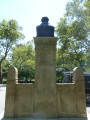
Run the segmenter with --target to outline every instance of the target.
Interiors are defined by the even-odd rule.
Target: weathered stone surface
[[[15,112],[15,94],[16,90],[15,87],[16,89],[16,84],[15,83],[17,82],[18,78],[18,73],[17,68],[13,67],[10,67],[8,71],[7,81],[6,94],[5,107],[5,112],[4,117],[8,117],[6,118],[11,117],[11,118],[16,116],[14,114]]]
[[[35,84],[19,84],[17,83],[18,77],[18,73],[16,68],[10,67],[8,71],[7,86],[6,91],[6,95],[5,112],[4,117],[11,118],[29,118],[27,117],[34,118],[54,118],[67,119],[65,118],[73,119],[73,120],[77,118],[82,119],[86,119],[87,115],[86,112],[86,108],[85,89],[85,83],[82,68],[78,67],[76,67],[73,71],[73,83],[69,84],[56,84],[56,44],[57,38],[49,37],[45,38],[41,37],[39,38],[34,38],[36,55],[36,78]]]
[[[8,84],[13,84],[18,83],[18,72],[17,68],[13,67],[10,67],[8,70],[7,83]]]
[[[75,83],[80,82],[85,82],[84,79],[83,71],[81,67],[75,67],[73,70],[73,82]],[[80,84],[81,84],[82,83],[80,83]]]
[[[64,84],[57,84],[56,88],[57,86],[57,103],[58,117],[63,118],[67,117],[65,118],[70,117],[75,117],[76,115],[76,101],[75,90],[75,86],[76,85],[72,84],[67,83],[69,84],[65,83],[67,84],[63,83]]]
[[[15,101],[15,117],[17,118],[21,117],[28,118],[26,117],[30,118],[28,117],[32,118],[33,117],[34,109],[33,110],[34,106],[35,96],[34,97],[35,93],[35,84],[16,84],[16,88]]]
[[[76,96],[76,107],[77,117],[86,117],[87,116],[86,113],[86,102],[85,89],[85,83],[84,78],[83,71],[81,67],[76,67],[75,69],[74,67],[73,74],[73,80],[75,84],[76,90],[75,92]]]
[[[36,54],[36,69],[35,73],[36,71],[35,84],[35,112],[34,117],[43,118],[47,118],[45,117],[49,118],[49,117],[51,118],[56,117],[57,110],[56,109],[56,44],[57,38],[52,37],[48,38],[43,37],[41,38],[34,38]]]

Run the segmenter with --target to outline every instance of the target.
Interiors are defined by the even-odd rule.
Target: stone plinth
[[[76,67],[75,69],[74,67],[73,74],[73,81],[75,84],[76,92],[75,90],[76,100],[76,116],[79,117],[86,117],[87,116],[86,111],[86,102],[85,89],[85,82],[82,68],[80,67]]]
[[[33,84],[18,84],[18,73],[16,68],[14,67],[10,67],[8,71],[7,85],[6,89],[5,112],[4,117],[9,119],[10,118],[22,118],[40,119],[38,118],[44,119],[42,118],[51,119],[49,118],[64,120],[85,120],[87,119],[86,108],[85,88],[85,83],[82,68],[78,67],[76,67],[73,71],[73,83],[68,83],[70,84],[64,83],[58,83],[56,84],[56,45],[57,38],[52,37],[48,38],[49,37],[44,38],[42,37],[37,38],[34,38],[35,43],[36,57],[36,74],[35,83]]]
[[[25,83],[23,84],[17,84],[16,87],[15,102],[15,113],[14,113],[16,118],[22,118],[20,117],[25,118],[33,118],[34,108],[33,110],[34,106],[34,100],[35,96],[34,98],[35,93],[35,89],[33,88],[35,88],[35,84],[30,83],[26,84]]]
[[[41,118],[45,117],[43,118],[50,118],[48,117],[52,118],[56,117],[57,110],[56,109],[56,44],[57,38],[55,37],[36,37],[34,38],[35,46],[36,57],[35,60],[36,61],[35,82],[35,112],[34,117],[38,118],[42,117]]]
[[[32,118],[36,119],[41,118],[51,118],[55,119],[56,118],[63,119],[67,120],[67,118],[73,120],[77,118],[78,119],[82,120],[86,120],[87,116],[86,111],[85,90],[83,72],[81,68],[79,67],[75,68],[73,72],[73,83],[68,83],[70,84],[64,83],[57,83],[56,85],[55,72],[53,74],[53,72],[55,68],[55,62],[52,61],[51,63],[47,64],[46,65],[47,61],[42,64],[42,59],[40,62],[36,60],[37,69],[36,70],[36,80],[35,84],[16,84],[17,78],[17,69],[15,68],[9,68],[8,75],[7,86],[6,91],[6,95],[5,112],[4,117],[9,118]],[[53,60],[55,56],[51,55],[51,54],[56,51],[48,51],[52,57],[51,56],[52,60]],[[48,53],[43,53],[45,54],[44,59],[45,61],[45,58],[49,59],[47,56]],[[42,56],[39,52],[39,56],[37,55],[38,53],[36,53],[36,58],[39,59],[38,57]],[[51,67],[52,68],[54,69],[52,71]],[[38,45],[38,49],[40,48]],[[48,68],[49,65],[49,70]]]
[[[57,114],[58,118],[72,118],[76,117],[76,101],[75,88],[75,84],[70,83],[66,84],[68,83],[63,83],[59,84],[61,83],[57,84],[59,83],[55,84],[58,86],[56,86],[57,90],[57,109],[58,113],[57,111],[58,115]]]
[[[58,82],[56,87],[57,89],[57,105],[58,117],[61,118],[85,118],[85,119],[87,118],[86,109],[86,104],[85,89],[85,84],[83,72],[81,67],[76,67],[75,69],[74,67],[73,74],[73,83],[64,83],[60,84],[60,82],[58,85]]]
[[[18,72],[17,68],[13,67],[10,67],[8,70],[7,82],[6,93],[5,107],[5,112],[4,117],[8,117],[6,118],[10,117],[13,118],[11,117],[15,117],[15,113],[14,115],[15,111],[15,93],[16,89],[14,88],[16,88],[16,84],[18,81]]]

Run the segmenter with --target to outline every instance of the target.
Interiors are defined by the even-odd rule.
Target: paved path
[[[87,104],[87,112],[88,120],[90,120],[90,104]]]
[[[41,119],[26,118],[18,118],[14,119],[8,118],[9,119],[5,118],[7,119],[3,118],[4,111],[5,99],[6,89],[5,85],[0,85],[0,120],[43,120]],[[43,119],[46,120],[85,120],[87,119],[83,119],[69,118],[58,118],[56,119]],[[88,104],[87,107],[87,115],[88,119],[86,120],[90,120],[90,104]]]
[[[0,114],[4,111],[5,99],[6,87],[5,86],[1,86],[0,84]]]

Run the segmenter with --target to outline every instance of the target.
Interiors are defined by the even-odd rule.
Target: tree
[[[85,8],[84,12],[86,17],[85,16],[87,23],[86,25],[87,27],[90,34],[90,0],[86,0],[84,4]]]
[[[0,23],[0,83],[2,83],[2,66],[1,66],[3,61],[4,61],[8,54],[11,48],[16,42],[18,40],[24,38],[24,35],[20,32],[22,29],[22,28],[18,26],[17,22],[14,20],[9,20],[8,22],[4,20],[1,22]]]
[[[8,59],[7,60],[5,59],[2,63],[2,78],[5,78],[5,80],[7,76],[7,72],[10,65],[10,63]]]
[[[26,82],[28,78],[33,78],[35,75],[35,53],[33,48],[32,43],[28,42],[27,44],[21,45],[17,45],[14,49],[13,47],[12,57],[11,61],[12,61],[13,66],[17,67],[17,68],[19,72],[19,79],[24,79],[25,77]]]
[[[89,45],[89,39],[88,35],[89,36],[88,32],[89,32],[87,28],[87,20],[83,18],[86,18],[85,10],[88,8],[85,8],[84,3],[85,3],[84,0],[73,0],[72,2],[68,2],[68,3],[66,7],[66,12],[64,18],[61,18],[59,23],[58,24],[56,28],[56,32],[59,40],[58,42],[60,46],[58,50],[57,51],[57,67],[62,67],[62,68],[64,71],[71,70],[76,66],[81,66],[85,70],[87,66],[86,63],[87,51],[89,48],[88,43]]]

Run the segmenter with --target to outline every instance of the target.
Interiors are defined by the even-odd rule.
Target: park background
[[[35,54],[33,38],[34,37],[36,36],[36,26],[41,24],[41,18],[46,15],[49,19],[49,23],[55,27],[55,36],[58,37],[57,47],[56,58],[56,66],[57,80],[59,80],[59,82],[62,82],[63,76],[63,72],[72,71],[74,67],[78,66],[82,67],[84,71],[89,72],[90,72],[90,34],[89,36],[90,30],[90,1],[88,0],[52,0],[0,0],[0,82],[6,83],[6,82],[8,67],[13,66],[17,67],[17,68],[19,72],[19,81],[22,80],[26,82],[32,82],[35,78]]]

